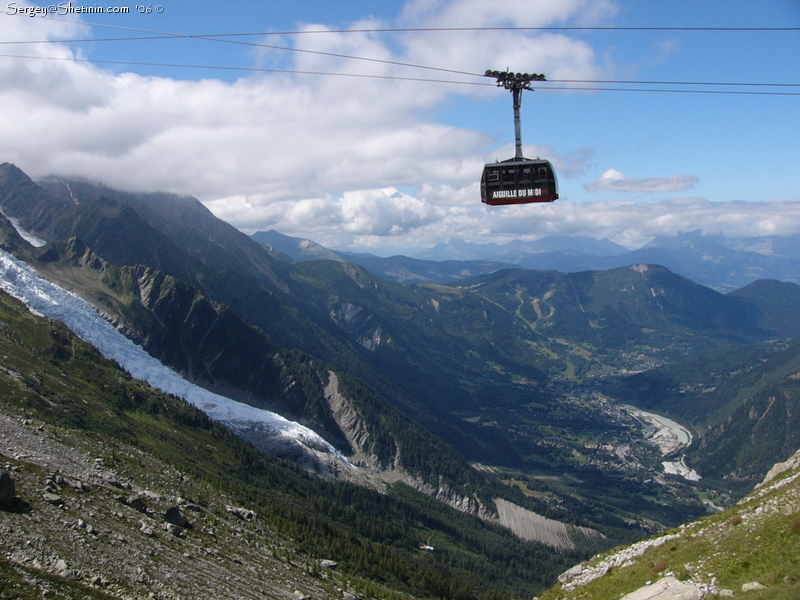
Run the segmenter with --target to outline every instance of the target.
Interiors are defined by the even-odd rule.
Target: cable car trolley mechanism
[[[513,99],[516,152],[514,158],[485,165],[481,180],[481,196],[482,202],[491,206],[540,202],[552,202],[558,198],[556,175],[551,163],[543,159],[529,159],[524,157],[522,153],[520,112],[522,90],[532,90],[530,81],[545,81],[545,75],[508,72],[502,72],[487,70],[485,76],[495,78],[498,86],[512,91]]]

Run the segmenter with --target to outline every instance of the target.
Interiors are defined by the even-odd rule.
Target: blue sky
[[[501,243],[559,233],[606,237],[635,248],[654,236],[696,229],[735,236],[800,233],[800,31],[742,31],[632,30],[623,28],[800,28],[800,4],[797,0],[636,2],[617,0],[411,0],[407,2],[203,2],[167,1],[140,15],[136,4],[72,2],[72,6],[128,6],[129,14],[21,14],[34,4],[4,1],[0,8],[0,161],[13,162],[34,177],[52,174],[85,177],[129,190],[168,191],[196,196],[216,214],[248,233],[270,228],[336,247],[382,254],[426,248],[452,238]],[[370,75],[491,83],[479,77],[404,67],[397,62],[472,73],[501,69],[544,73],[549,80],[794,84],[780,87],[715,85],[585,84],[603,91],[553,90],[571,85],[550,83],[524,95],[522,114],[524,153],[549,158],[558,170],[561,199],[552,205],[489,208],[480,204],[477,186],[483,162],[513,156],[511,94],[495,87],[356,77]],[[434,28],[589,27],[583,30],[536,30],[432,31]],[[269,32],[284,34],[220,37],[215,40],[174,37]],[[142,63],[228,67],[224,69],[156,66]],[[719,94],[710,92],[775,92],[794,95]],[[323,76],[250,70],[317,71]],[[659,92],[612,91],[606,88],[655,89]],[[355,31],[412,27],[406,32]]]

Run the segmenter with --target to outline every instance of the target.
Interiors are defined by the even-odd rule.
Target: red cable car
[[[544,81],[544,75],[531,75],[524,73],[486,71],[485,76],[496,78],[498,86],[512,91],[514,103],[514,113],[516,154],[514,158],[485,165],[481,180],[481,202],[492,206],[541,202],[551,202],[558,199],[556,175],[551,163],[543,159],[527,159],[522,154],[520,115],[522,89],[532,90],[529,83],[533,80]]]

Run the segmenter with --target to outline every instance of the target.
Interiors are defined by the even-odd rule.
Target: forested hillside
[[[268,588],[290,594],[295,589],[341,598],[335,588],[376,597],[397,598],[393,591],[424,597],[459,598],[498,598],[533,594],[580,555],[567,552],[555,553],[540,544],[522,541],[507,530],[489,525],[399,484],[383,495],[368,487],[322,479],[265,454],[178,399],[161,394],[129,376],[59,324],[33,315],[20,303],[0,293],[0,350],[4,359],[0,380],[0,432],[4,441],[3,464],[15,482],[13,497],[2,502],[3,527],[0,581],[37,597],[41,585],[72,597],[124,597],[158,588],[198,598],[213,598],[228,589],[224,572],[235,575],[240,596],[258,598]],[[175,504],[191,523],[167,532],[161,513]],[[320,566],[320,560],[336,561],[336,572]],[[225,505],[241,507],[241,518],[226,510]],[[433,554],[418,549],[424,542],[435,547]],[[200,561],[184,561],[187,553]]]

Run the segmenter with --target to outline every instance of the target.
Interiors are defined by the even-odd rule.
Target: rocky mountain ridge
[[[776,314],[770,298],[778,294],[791,306],[796,292],[790,283],[779,290],[762,286],[741,295],[723,295],[654,265],[639,264],[609,271],[567,274],[550,271],[503,270],[447,285],[403,286],[380,280],[359,266],[338,260],[291,264],[213,218],[197,201],[168,195],[125,194],[86,182],[65,188],[62,182],[45,182],[36,190],[23,175],[4,165],[0,169],[0,204],[50,242],[35,251],[13,236],[10,225],[2,223],[7,248],[92,302],[110,321],[153,354],[208,390],[227,393],[259,409],[273,409],[314,429],[345,455],[388,496],[419,491],[486,522],[503,523],[520,536],[570,555],[623,540],[634,529],[654,531],[705,511],[705,505],[667,477],[645,475],[644,466],[619,455],[621,444],[639,430],[604,398],[583,386],[721,348],[742,347],[791,334],[793,322]],[[239,431],[262,448],[275,452],[261,431]],[[466,459],[490,464],[483,472],[472,469]],[[444,509],[440,501],[426,506],[428,515]],[[599,499],[591,494],[605,486],[609,493]],[[60,345],[53,352],[68,354]]]
[[[280,347],[305,352],[338,373],[347,373],[368,383],[384,399],[459,451],[468,460],[516,467],[525,463],[525,450],[508,430],[474,426],[474,419],[498,423],[495,410],[533,398],[539,407],[557,402],[547,388],[642,370],[733,344],[744,344],[792,334],[796,324],[775,314],[768,289],[748,296],[725,296],[654,266],[636,266],[608,271],[571,274],[517,269],[497,272],[447,286],[429,285],[402,286],[381,280],[356,265],[339,261],[311,261],[292,265],[212,216],[196,200],[161,194],[127,194],[86,182],[43,181],[39,187],[11,165],[3,165],[0,175],[0,202],[27,227],[54,243],[66,243],[75,234],[92,252],[118,268],[147,268],[184,283],[214,304],[227,306],[244,324],[257,326]],[[190,363],[175,355],[210,385],[214,383],[203,360]],[[489,407],[480,398],[493,398]]]
[[[436,496],[437,488],[424,485],[414,474],[403,469],[403,457],[393,440],[379,451],[373,442],[376,437],[387,437],[387,431],[370,428],[349,397],[340,393],[336,374],[306,357],[298,363],[253,328],[246,326],[224,307],[208,301],[197,291],[174,279],[144,267],[114,269],[74,238],[64,245],[47,249],[39,265],[56,279],[66,283],[94,301],[104,317],[157,358],[194,381],[202,381],[207,389],[236,396],[258,408],[280,411],[316,426],[334,440],[344,440],[342,450],[357,459],[362,469],[352,469],[326,453],[320,454],[308,447],[305,458],[297,454],[297,449],[260,428],[237,426],[241,434],[272,454],[290,456],[320,472],[364,482],[383,482],[385,471],[390,481],[403,480]],[[327,401],[330,413],[320,414]],[[459,498],[458,505],[469,505],[465,498]],[[237,348],[246,348],[246,353],[237,353]],[[142,318],[142,312],[149,314],[149,320]],[[227,343],[235,338],[239,346]],[[395,419],[403,419],[396,412],[392,412]],[[56,255],[64,258],[63,262],[57,262]],[[318,407],[311,403],[318,397]],[[77,272],[64,264],[79,268]],[[384,411],[393,411],[387,404]]]

